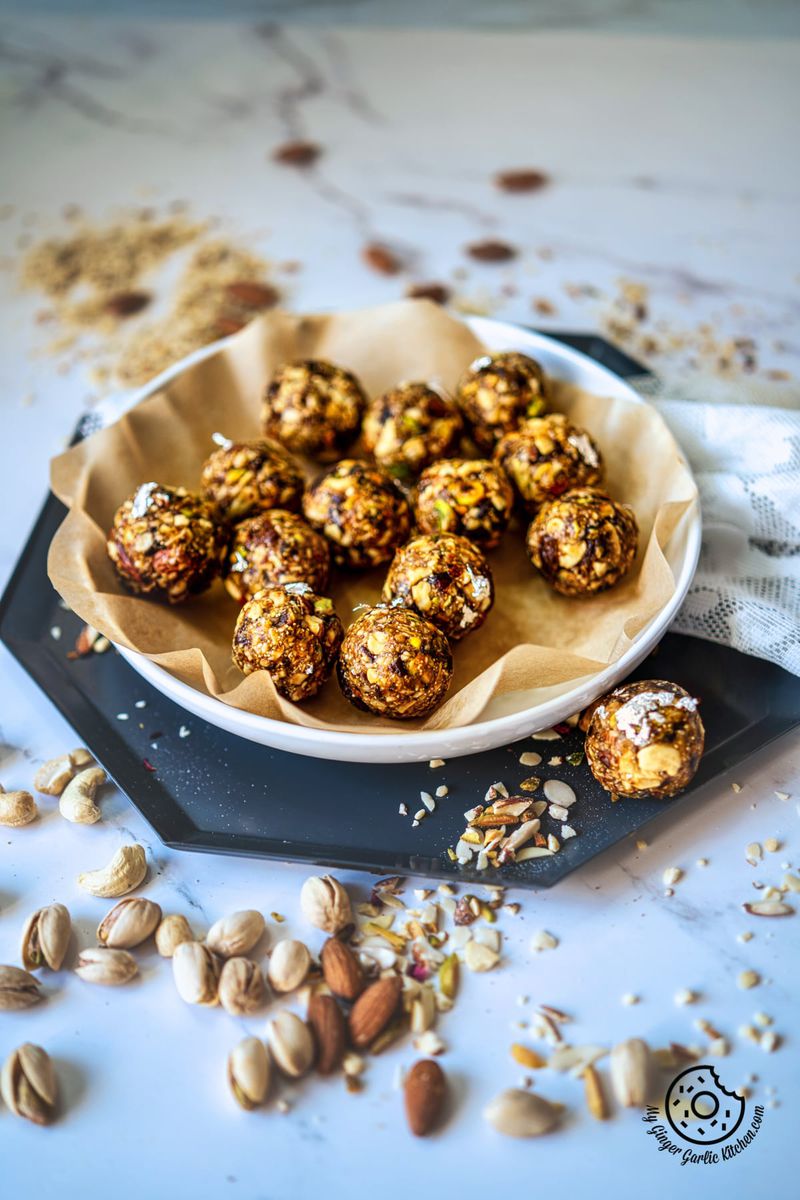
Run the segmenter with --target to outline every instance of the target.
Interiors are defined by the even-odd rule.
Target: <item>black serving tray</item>
[[[432,771],[425,763],[387,766],[325,762],[265,748],[222,731],[187,713],[143,681],[114,650],[77,659],[67,658],[82,624],[75,615],[64,610],[46,575],[47,550],[66,509],[52,495],[46,502],[0,603],[0,638],[64,716],[165,844],[174,848],[243,855],[386,873],[402,872],[467,881],[500,882],[526,887],[547,887],[662,813],[666,805],[654,800],[612,803],[583,763],[570,766],[566,757],[581,749],[582,735],[574,730],[558,742],[523,742],[450,762]],[[774,665],[710,643],[670,633],[631,678],[661,677],[675,680],[700,698],[707,731],[706,753],[691,789],[668,805],[677,820],[684,802],[697,805],[703,786],[800,722],[800,680]],[[491,783],[502,779],[511,791],[530,773],[567,780],[579,795],[570,820],[579,833],[554,856],[483,872],[451,862],[447,853],[464,827],[463,812],[480,800]],[[642,367],[597,336],[561,334],[559,338],[626,377],[645,374]],[[412,814],[420,805],[419,790],[433,791],[445,782],[450,793],[417,828],[397,811],[402,802]],[[517,762],[522,749],[537,749],[545,761],[533,769]],[[564,759],[559,765],[546,765],[553,755]],[[57,641],[50,632],[55,625],[63,632]]]

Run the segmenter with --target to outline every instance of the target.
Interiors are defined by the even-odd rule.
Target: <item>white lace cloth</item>
[[[784,408],[768,402],[765,396],[737,393],[735,401],[706,402],[688,398],[704,392],[646,382],[639,388],[658,407],[688,457],[700,490],[703,525],[703,544],[697,573],[672,629],[679,632],[708,639],[773,662],[800,676],[800,405],[783,394]]]

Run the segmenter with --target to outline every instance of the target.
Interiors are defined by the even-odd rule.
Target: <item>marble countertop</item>
[[[181,198],[274,261],[300,260],[304,268],[284,283],[290,307],[300,310],[363,305],[397,297],[411,280],[446,281],[463,307],[552,328],[609,328],[622,278],[646,286],[653,330],[676,335],[669,350],[650,347],[651,362],[664,376],[681,378],[710,325],[720,339],[753,338],[758,346],[754,382],[800,371],[797,209],[800,185],[794,142],[799,46],[792,39],[748,41],[552,32],[502,34],[303,28],[230,22],[179,24],[8,16],[0,21],[4,201],[14,208],[0,223],[0,296],[6,351],[0,360],[6,501],[0,527],[0,584],[6,579],[47,487],[47,462],[98,393],[83,373],[42,356],[36,297],[17,290],[14,267],[19,237],[59,231],[63,206],[76,203],[98,220],[130,204],[164,205]],[[339,1082],[315,1080],[288,1090],[289,1112],[239,1113],[225,1091],[225,1056],[241,1034],[264,1024],[185,1006],[175,994],[167,964],[145,950],[139,982],[114,992],[90,988],[69,972],[46,977],[47,1004],[0,1022],[0,1055],[26,1039],[49,1047],[63,1084],[64,1114],[45,1132],[0,1113],[0,1170],[10,1194],[194,1197],[399,1196],[445,1188],[458,1196],[566,1184],[575,1195],[596,1195],[598,1170],[610,1195],[637,1197],[644,1187],[731,1198],[764,1189],[788,1195],[799,1092],[796,1075],[798,923],[744,919],[755,876],[772,883],[799,865],[800,758],[796,740],[787,739],[750,761],[679,822],[665,813],[641,850],[632,843],[603,856],[547,894],[519,895],[520,915],[503,917],[504,964],[492,974],[467,976],[456,1011],[440,1021],[455,1101],[447,1129],[427,1142],[412,1142],[404,1128],[394,1068],[412,1060],[409,1046],[374,1061],[364,1093],[348,1096]],[[562,1131],[535,1143],[503,1141],[482,1123],[482,1105],[523,1074],[507,1054],[531,1005],[542,1001],[575,1014],[574,1042],[645,1036],[655,1045],[705,1040],[692,1023],[706,1017],[732,1041],[719,1073],[729,1086],[748,1084],[766,1111],[758,1139],[731,1162],[683,1168],[662,1153],[635,1112],[596,1124],[585,1112],[579,1083],[544,1071],[537,1087],[568,1106]],[[122,841],[140,840],[151,857],[147,894],[203,931],[219,916],[243,906],[286,913],[285,931],[306,938],[297,903],[303,869],[166,851],[125,798],[111,795],[96,828],[69,827],[48,804],[36,825],[0,836],[0,962],[16,961],[19,931],[28,912],[57,899],[69,905],[83,946],[107,905],[78,891],[76,872],[102,864]],[[0,777],[6,788],[29,786],[35,764],[74,744],[74,736],[4,650],[0,654]],[[292,173],[269,161],[274,145],[310,137],[326,150],[317,169]],[[508,196],[491,185],[494,172],[511,167],[541,168],[552,183],[532,196]],[[462,247],[481,237],[499,238],[521,248],[515,262],[489,268],[467,260]],[[359,258],[369,240],[387,241],[408,265],[399,277],[376,275]],[[760,1010],[771,1016],[783,1045],[771,1056],[736,1032]],[[745,845],[775,837],[782,846],[755,871],[745,862]],[[533,956],[527,943],[540,927],[560,938],[557,950]],[[663,871],[674,864],[686,872],[671,896],[664,896]],[[735,980],[748,966],[761,973],[762,985],[745,993]],[[699,993],[693,1007],[674,1004],[682,987]],[[363,897],[370,881],[343,877]]]

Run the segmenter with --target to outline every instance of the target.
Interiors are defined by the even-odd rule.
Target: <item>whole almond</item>
[[[320,958],[324,978],[331,992],[345,1000],[354,1001],[364,988],[364,976],[360,963],[350,948],[336,938],[329,938],[323,946]]]
[[[447,1087],[445,1076],[439,1064],[430,1059],[416,1061],[406,1076],[404,1084],[404,1096],[406,1116],[411,1132],[416,1136],[425,1136],[434,1130],[440,1119],[444,1105]]]
[[[311,996],[307,1012],[307,1020],[315,1038],[317,1049],[316,1068],[321,1075],[327,1075],[336,1070],[342,1061],[346,1040],[346,1028],[344,1018],[339,1006],[332,996],[319,994]]]
[[[387,1026],[396,1012],[403,986],[397,976],[389,976],[378,980],[363,991],[354,1004],[349,1016],[350,1035],[353,1046],[358,1049],[367,1047]]]

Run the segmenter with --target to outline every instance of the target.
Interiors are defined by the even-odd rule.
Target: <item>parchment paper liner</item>
[[[465,325],[428,301],[406,301],[357,312],[315,317],[273,312],[256,321],[213,356],[191,367],[116,422],[52,461],[52,489],[71,510],[50,545],[48,568],[52,583],[73,611],[116,643],[140,652],[191,686],[240,709],[310,727],[364,733],[461,726],[476,721],[491,697],[522,689],[546,687],[594,673],[618,658],[671,596],[676,585],[662,549],[696,498],[696,490],[677,445],[657,412],[647,405],[589,395],[565,384],[556,384],[553,404],[591,432],[604,454],[610,493],[633,506],[641,528],[641,552],[629,577],[614,589],[588,600],[569,600],[553,593],[531,568],[523,549],[523,526],[515,522],[500,548],[490,556],[497,587],[497,601],[484,627],[455,646],[455,676],[448,700],[424,722],[392,722],[359,712],[344,700],[333,677],[316,699],[300,707],[279,697],[265,672],[243,677],[230,661],[230,644],[237,608],[219,583],[207,594],[175,608],[131,596],[121,587],[105,551],[105,536],[117,505],[141,483],[150,480],[197,489],[201,464],[212,448],[211,434],[218,430],[235,439],[257,435],[260,395],[266,379],[282,361],[296,356],[330,359],[354,370],[372,396],[405,379],[434,379],[451,389],[465,366],[485,349]],[[356,605],[377,601],[384,571],[336,576],[330,591],[346,626]]]

